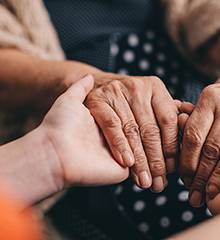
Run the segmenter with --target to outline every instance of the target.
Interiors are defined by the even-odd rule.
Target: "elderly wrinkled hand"
[[[131,167],[131,173],[137,185],[143,188],[147,188],[151,187],[152,191],[158,192],[162,191],[166,185],[166,170],[172,173],[175,169],[175,164],[178,140],[177,108],[173,100],[162,81],[156,77],[131,77],[112,74],[107,74],[105,84],[98,86],[88,95],[86,103],[91,113],[102,130],[112,152],[115,158],[122,166]]]
[[[195,207],[199,207],[206,201],[213,200],[220,191],[220,164],[219,160],[220,142],[220,103],[219,105],[220,97],[220,83],[217,82],[205,88],[201,94],[197,103],[185,125],[180,160],[180,175],[186,186],[190,188],[190,195],[189,193],[190,204]]]

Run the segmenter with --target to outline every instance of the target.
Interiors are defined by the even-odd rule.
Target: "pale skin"
[[[0,147],[0,179],[11,190],[11,194],[26,206],[32,204],[49,196],[59,191],[72,186],[83,186],[102,185],[119,183],[128,177],[128,168],[121,167],[113,158],[111,154],[107,149],[104,140],[87,108],[82,104],[89,91],[93,88],[94,82],[93,77],[88,76],[69,88],[63,95],[58,98],[39,127],[25,136],[15,141]],[[87,154],[85,156],[85,149]]]

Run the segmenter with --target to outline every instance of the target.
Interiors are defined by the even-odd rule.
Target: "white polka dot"
[[[192,221],[193,217],[193,213],[190,211],[187,211],[183,212],[182,217],[182,219],[184,222],[188,222]]]
[[[162,67],[157,67],[155,70],[156,75],[160,76],[164,76],[165,72],[164,68]]]
[[[112,56],[116,56],[118,53],[119,52],[119,48],[117,44],[112,44],[110,50],[110,52]]]
[[[138,227],[138,228],[141,232],[146,233],[149,231],[149,225],[147,223],[143,222],[139,224]]]
[[[171,76],[170,79],[171,83],[175,85],[179,82],[179,80],[177,76]]]
[[[177,182],[178,182],[179,185],[183,186],[184,185],[183,181],[179,178]]]
[[[130,50],[126,50],[123,55],[124,61],[128,63],[130,63],[134,61],[135,57],[135,56],[134,52]]]
[[[119,204],[118,207],[119,211],[124,211],[124,207],[123,206]]]
[[[162,62],[165,61],[166,57],[164,53],[158,53],[157,58],[158,60]]]
[[[153,52],[153,48],[152,44],[148,43],[146,43],[143,45],[143,49],[145,53],[149,54]]]
[[[146,33],[146,37],[149,39],[153,39],[155,36],[155,35],[153,31],[149,31]]]
[[[136,185],[133,185],[133,191],[136,192],[140,192],[144,190],[142,189]]]
[[[188,199],[189,192],[187,191],[183,191],[178,194],[178,199],[181,201],[187,201]]]
[[[139,39],[137,35],[133,33],[134,34],[130,34],[128,37],[128,43],[131,47],[135,47],[138,46],[139,42]]]
[[[122,193],[123,189],[124,188],[120,185],[116,187],[118,188],[115,189],[115,193],[116,195],[120,195]]]
[[[163,217],[160,219],[160,223],[161,227],[165,228],[169,227],[170,223],[170,221],[168,217]]]
[[[208,216],[212,216],[212,214],[207,207],[206,212],[207,217]]]
[[[139,66],[141,70],[145,70],[149,69],[150,64],[149,63],[147,60],[143,59],[139,61]]]
[[[145,209],[145,205],[144,201],[140,200],[136,202],[135,202],[134,206],[134,210],[138,212],[143,211],[144,207]]]
[[[118,72],[119,74],[124,75],[129,75],[129,73],[127,69],[121,68],[123,69],[119,69]]]
[[[157,197],[155,202],[157,206],[164,206],[162,205],[166,204],[167,200],[166,196],[160,196],[158,197]]]

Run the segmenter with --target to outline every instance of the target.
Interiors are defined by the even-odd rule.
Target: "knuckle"
[[[150,141],[153,141],[153,139],[156,139],[154,138],[160,136],[160,130],[159,128],[156,124],[152,123],[148,123],[150,124],[145,124],[140,127],[141,136],[143,143],[146,143]]]
[[[158,87],[159,85],[161,89],[161,87],[164,88],[165,86],[165,85],[161,79],[159,77],[155,76],[150,76],[149,78],[148,76],[148,81],[149,79],[152,83],[153,87],[159,88]]]
[[[105,97],[104,97],[101,89],[94,89],[96,90],[92,90],[92,92],[90,92],[86,98],[86,101],[85,102],[87,107],[91,109],[94,108],[94,109],[99,108],[99,104],[103,102],[107,102],[106,101]]]
[[[161,117],[161,124],[165,126],[169,126],[173,128],[173,127],[176,128],[177,128],[177,114],[175,113],[169,113],[171,114],[167,114]]]
[[[134,151],[135,161],[135,166],[142,169],[143,168],[146,166],[146,160],[147,162],[146,157],[144,151],[142,151],[139,149]]]
[[[158,84],[156,83],[162,84],[163,83],[161,79],[159,77],[155,76],[148,76],[150,77],[145,77],[146,79],[152,81],[152,82]]]
[[[102,92],[102,88],[98,88],[94,89],[88,94],[87,99],[88,100],[93,100],[100,97],[100,96]]]
[[[202,174],[198,174],[194,180],[193,183],[193,188],[196,189],[200,190],[201,189],[205,188],[207,180],[207,178]]]
[[[134,94],[132,95],[137,95],[137,97],[139,93],[141,88],[142,88],[142,81],[137,81],[137,79],[133,78],[132,78],[127,82],[128,81],[124,81],[124,83],[128,88],[130,93]]]
[[[219,90],[216,84],[212,84],[204,88],[204,90],[202,92],[202,97],[207,98],[207,97],[209,98],[215,96],[216,94],[219,95]]]
[[[191,150],[197,148],[201,147],[202,143],[202,139],[195,127],[191,126],[186,126],[186,128],[184,132],[184,138],[185,142],[183,143],[185,143],[187,148]]]
[[[176,137],[174,140],[173,138],[170,142],[169,140],[169,143],[163,143],[163,149],[164,157],[167,158],[176,156],[178,152],[178,141]]]
[[[123,128],[124,132],[127,137],[138,138],[140,134],[138,125],[132,120],[129,121],[125,124]]]
[[[202,155],[206,158],[204,159],[210,160],[217,161],[219,157],[219,146],[213,142],[206,142],[203,147],[202,151]]]
[[[163,162],[159,160],[155,160],[153,161],[149,161],[150,169],[153,175],[161,175],[165,174],[166,170],[164,162]]]
[[[216,168],[213,173],[213,175],[212,173],[213,177],[219,179],[220,173],[220,166],[216,167]]]
[[[191,178],[194,177],[194,176],[196,172],[197,168],[194,163],[193,165],[192,162],[183,162],[185,163],[181,163],[180,166],[180,174],[182,178],[187,177]]]
[[[102,127],[104,130],[109,129],[119,128],[121,126],[121,122],[120,121],[117,117],[111,116],[110,118],[106,119],[103,120],[103,125]]]
[[[112,81],[108,84],[116,90],[116,91],[121,89],[122,84],[121,83],[119,80],[114,80]]]
[[[115,136],[113,137],[111,142],[113,147],[121,150],[122,151],[126,149],[126,145],[123,138],[118,136]]]

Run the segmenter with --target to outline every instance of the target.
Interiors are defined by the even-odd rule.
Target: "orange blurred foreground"
[[[22,213],[19,210],[18,204],[15,203],[10,199],[0,194],[0,240],[38,240],[42,239],[40,235],[39,227],[35,220],[34,221],[33,214],[30,213],[32,212],[26,211]]]

